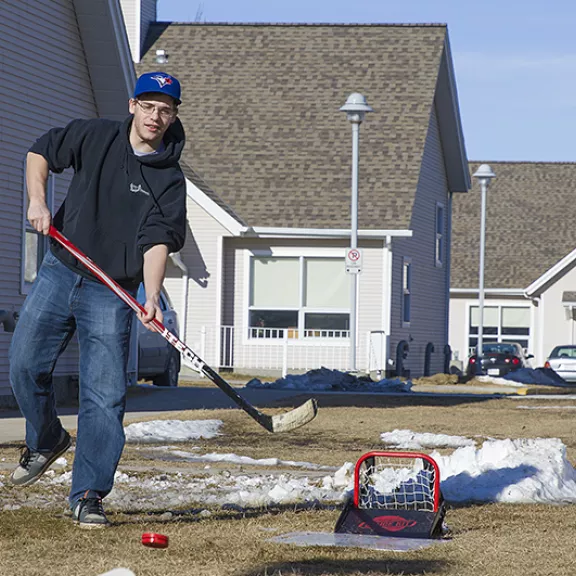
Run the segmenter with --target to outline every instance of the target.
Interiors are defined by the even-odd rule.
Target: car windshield
[[[519,353],[517,347],[512,344],[508,343],[490,343],[483,345],[483,353],[486,354],[515,354],[515,355]]]
[[[576,358],[576,346],[561,346],[554,348],[550,356],[551,357],[561,357]]]

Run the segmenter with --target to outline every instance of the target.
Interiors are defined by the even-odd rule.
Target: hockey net
[[[440,476],[437,463],[428,455],[419,453],[374,451],[363,455],[358,461],[355,468],[354,489],[354,506],[359,509],[404,510],[438,512],[442,502],[440,487]]]

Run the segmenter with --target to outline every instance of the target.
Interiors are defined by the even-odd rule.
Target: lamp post
[[[367,112],[372,112],[372,108],[367,103],[365,96],[358,93],[351,93],[346,102],[339,110],[345,112],[352,125],[352,184],[351,207],[351,231],[350,252],[354,250],[357,255],[361,254],[357,249],[358,223],[358,174],[359,152],[359,128]],[[356,356],[357,340],[356,329],[358,282],[359,267],[347,269],[351,276],[351,300],[350,323],[350,357],[349,362],[352,371],[356,371]]]
[[[479,182],[481,189],[481,217],[480,240],[479,277],[479,318],[478,333],[477,354],[478,360],[476,364],[476,372],[481,374],[481,359],[483,352],[483,337],[484,319],[483,315],[484,309],[484,267],[485,245],[486,211],[486,200],[487,190],[491,181],[496,175],[488,164],[482,164],[473,175]]]

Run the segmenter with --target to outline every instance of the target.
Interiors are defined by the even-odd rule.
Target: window
[[[411,281],[412,277],[411,260],[406,257],[403,262],[402,283],[402,322],[404,326],[410,325],[411,313]]]
[[[435,233],[435,263],[437,267],[441,267],[443,265],[444,257],[444,238],[445,226],[444,205],[440,203],[436,203],[436,210]]]
[[[518,342],[523,348],[527,349],[529,345],[530,329],[530,307],[522,307],[502,306],[490,306],[484,307],[483,342]],[[470,309],[469,334],[469,348],[472,349],[476,347],[478,343],[479,307],[473,305]]]
[[[249,338],[344,338],[349,336],[350,281],[345,272],[344,258],[300,257],[252,257],[251,262],[249,308]]]
[[[23,272],[22,277],[22,293],[27,293],[30,287],[36,278],[39,268],[48,249],[48,238],[35,230],[27,220],[27,214],[28,200],[26,186],[24,176],[24,186],[23,243],[22,268]],[[47,184],[46,193],[46,203],[53,214],[54,202],[54,174],[50,173]]]

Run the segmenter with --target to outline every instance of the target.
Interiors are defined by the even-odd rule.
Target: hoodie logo
[[[157,76],[152,76],[151,79],[157,81],[160,87],[162,88],[167,85],[171,85],[172,83],[172,78],[165,76],[159,75],[155,75]]]
[[[151,194],[148,191],[144,190],[140,184],[138,185],[133,184],[135,183],[130,183],[130,191],[135,194],[140,193],[144,194],[148,196]]]

